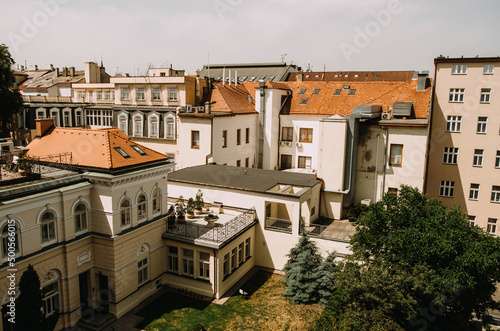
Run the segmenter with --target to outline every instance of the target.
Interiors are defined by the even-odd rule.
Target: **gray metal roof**
[[[250,168],[245,168],[221,165],[201,165],[199,166],[189,167],[168,174],[168,182],[179,182],[220,187],[259,192],[266,193],[270,189],[279,184],[309,187],[309,188],[321,183],[321,181],[317,179],[315,175],[309,174],[296,173]]]
[[[265,81],[283,81],[287,79],[289,73],[299,71],[297,66],[279,62],[277,63],[258,63],[236,64],[210,64],[209,69],[207,64],[203,68],[199,73],[200,77],[210,77],[216,80],[221,76],[220,80],[222,80],[224,67],[226,71],[226,79],[230,70],[233,81],[234,79],[236,69],[238,73],[238,81],[249,81],[253,76],[256,83],[261,78]],[[246,77],[246,79],[242,78]]]

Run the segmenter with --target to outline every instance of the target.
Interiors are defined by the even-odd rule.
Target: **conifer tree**
[[[320,304],[327,305],[328,301],[332,294],[332,290],[334,282],[334,274],[336,269],[335,258],[336,257],[335,252],[331,252],[318,268],[316,277],[317,281],[317,288]]]
[[[27,269],[22,275],[19,282],[19,288],[20,294],[16,301],[16,317],[15,330],[42,330],[42,315],[41,311],[42,303],[42,296],[40,288],[40,281],[38,276],[32,265],[30,264]]]

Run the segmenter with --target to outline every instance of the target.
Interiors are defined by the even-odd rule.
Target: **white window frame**
[[[113,111],[111,110],[95,110],[87,109],[87,123],[89,126],[100,127],[112,127]]]
[[[481,90],[480,99],[480,103],[490,103],[491,97],[491,88],[482,88]]]
[[[133,136],[136,137],[143,137],[143,122],[144,118],[142,114],[134,114],[132,118],[133,132]],[[137,120],[138,118],[139,122]]]
[[[440,184],[439,196],[442,197],[453,197],[454,195],[454,188],[455,182],[453,181],[441,181]]]
[[[250,237],[245,240],[245,260],[249,259],[251,256],[251,239]]]
[[[147,220],[147,206],[148,200],[147,195],[143,192],[141,192],[137,197],[137,218],[138,222],[141,222]]]
[[[500,150],[497,150],[495,161],[495,168],[500,168]]]
[[[137,261],[138,273],[138,286],[140,286],[147,282],[149,279],[148,265],[149,266],[148,260],[148,256],[143,257],[141,256],[140,255],[138,263]]]
[[[156,113],[152,113],[148,115],[148,137],[151,138],[159,138],[159,129],[160,119],[159,115],[155,114]],[[153,130],[154,127],[157,130]],[[156,123],[156,125],[153,124]]]
[[[159,87],[153,87],[152,90],[152,100],[155,101],[161,101],[161,88]]]
[[[59,109],[55,108],[52,108],[50,111],[50,118],[53,119],[54,119],[54,124],[56,127],[60,127],[59,114]]]
[[[161,213],[162,199],[162,192],[160,188],[158,187],[157,187],[153,189],[152,196],[152,211],[153,215],[155,215]]]
[[[131,226],[131,211],[132,207],[131,200],[128,198],[124,198],[120,203],[120,224],[122,229],[126,228]],[[126,203],[129,205],[124,205]]]
[[[471,227],[476,225],[476,216],[468,215],[468,220],[467,218],[468,224]]]
[[[488,218],[487,229],[486,228],[487,233],[495,235],[497,231],[497,224],[498,220],[493,218]]]
[[[204,252],[198,252],[198,278],[201,279],[210,280],[210,253]]]
[[[444,147],[443,155],[443,159],[442,163],[445,164],[455,165],[457,164],[458,156],[458,152],[459,148],[455,147]]]
[[[121,90],[121,100],[125,101],[129,101],[130,99],[130,91],[128,87],[122,87]]]
[[[77,93],[77,99],[80,99],[78,100],[84,101],[85,99],[86,91],[84,90],[78,90]]]
[[[450,88],[449,102],[454,103],[460,103],[464,102],[464,98],[465,90],[464,88]]]
[[[473,159],[473,166],[477,167],[481,167],[483,166],[483,162],[484,150],[482,149],[476,149],[474,150]]]
[[[487,132],[487,127],[488,117],[484,116],[479,116],[478,118],[477,125],[477,129],[476,133],[481,134],[486,134]]]
[[[51,315],[57,310],[61,311],[61,306],[60,289],[61,287],[59,282],[60,278],[58,275],[57,277],[53,278],[48,282],[42,284],[42,291],[43,299],[42,297],[43,305],[43,311],[46,317]],[[48,290],[44,290],[51,285],[54,289],[49,292],[45,292]],[[57,274],[54,272],[48,272],[52,274]],[[49,277],[45,276],[44,279]]]
[[[485,64],[483,67],[483,74],[488,75],[490,75],[494,73],[494,64]]]
[[[80,202],[75,205],[74,210],[75,229],[75,233],[79,233],[88,231],[88,209],[86,204],[82,202]],[[77,210],[77,208],[81,206],[85,207],[84,208],[84,210]]]
[[[479,196],[479,194],[480,184],[472,183],[470,184],[469,199],[470,200],[477,201]]]
[[[170,272],[178,273],[179,271],[179,248],[175,246],[167,246],[167,270]]]
[[[466,64],[463,64],[459,65],[452,65],[452,74],[460,74],[464,75],[467,74],[467,66]]]
[[[183,247],[182,252],[182,269],[181,271],[182,275],[190,277],[194,277],[195,273],[194,272],[194,259],[195,251],[192,249],[184,249]],[[190,255],[186,254],[190,252]]]
[[[72,125],[72,118],[71,109],[67,108],[64,108],[63,111],[63,126],[66,127],[71,127]]]
[[[494,185],[492,187],[491,198],[491,202],[499,203],[500,201],[500,186]]]
[[[451,116],[447,116],[446,129],[447,132],[461,132],[461,126],[462,116],[456,115],[449,115]]]
[[[118,128],[123,132],[128,135],[128,114],[124,112],[121,112],[117,117],[118,124]]]
[[[83,115],[83,110],[80,108],[79,108],[75,110],[75,123],[76,127],[82,127],[84,126]]]
[[[166,115],[164,119],[164,123],[165,139],[168,139],[175,140],[176,136],[176,120],[175,115],[174,115],[170,113]],[[169,123],[171,120],[171,126]]]
[[[46,117],[46,109],[44,108],[38,108],[36,111],[36,117],[37,121],[39,119],[45,119]]]
[[[1,235],[2,255],[2,260],[5,261],[9,258],[9,248],[12,247],[12,242],[14,245],[12,251],[14,253],[14,257],[18,257],[22,255],[21,252],[21,234],[20,227],[21,229],[20,223],[16,220],[8,217],[8,221],[2,226],[0,234]],[[14,241],[11,241],[11,237],[10,233],[14,232]],[[8,231],[12,229],[13,226],[16,229],[13,231]]]
[[[178,91],[177,87],[170,87],[168,90],[169,95],[169,99],[167,100],[175,102],[178,101]]]
[[[136,90],[136,100],[139,101],[144,101],[146,100],[145,95],[145,88],[143,87],[138,87]]]
[[[57,241],[57,213],[53,210],[49,209],[42,212],[40,216],[40,229],[41,241],[42,245],[46,245]],[[52,214],[53,218],[45,220],[43,219],[45,214]],[[46,236],[43,236],[45,232]]]
[[[102,92],[104,91],[100,90],[97,90],[96,93],[96,99],[99,100],[103,100],[103,94]]]

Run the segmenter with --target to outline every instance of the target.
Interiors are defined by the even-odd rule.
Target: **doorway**
[[[95,310],[99,313],[106,314],[109,312],[109,306],[110,296],[108,284],[108,277],[104,275],[100,274],[97,274],[98,288],[99,289],[98,296],[99,307]]]
[[[90,273],[91,272],[87,271],[79,275],[79,287],[80,299],[81,315],[82,319],[85,315],[89,314],[91,308],[90,301],[91,303],[91,299],[89,296],[89,275]]]

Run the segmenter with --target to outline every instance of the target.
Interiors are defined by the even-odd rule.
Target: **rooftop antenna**
[[[101,54],[101,67],[103,67],[103,60],[102,51]]]
[[[280,54],[281,58],[281,60],[284,64],[285,61],[285,57],[287,56],[287,53],[283,54]]]

